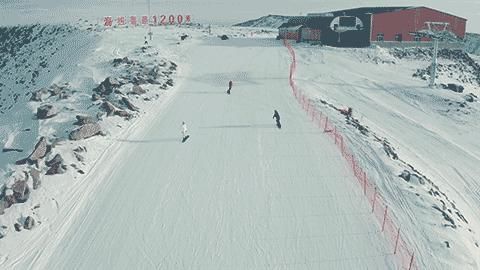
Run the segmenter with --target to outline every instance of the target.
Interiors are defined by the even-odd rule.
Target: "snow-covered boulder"
[[[16,223],[15,222],[14,227],[17,232],[20,232],[22,229],[22,225],[18,223]]]
[[[46,104],[41,106],[37,109],[37,118],[40,119],[46,119],[51,118],[57,115],[57,112],[53,105]]]
[[[46,88],[42,88],[36,91],[32,92],[32,97],[31,95],[30,101],[43,101],[44,97],[48,95],[49,92],[48,91]]]
[[[35,190],[41,185],[40,172],[40,171],[34,168],[31,168],[29,172],[30,176],[32,177],[33,185],[33,189]]]
[[[13,196],[15,200],[15,203],[22,203],[26,202],[29,198],[30,193],[30,189],[28,185],[26,180],[19,180],[21,181],[16,181],[12,186]]]
[[[27,158],[23,160],[17,161],[17,164],[25,164],[26,162],[35,163],[39,160],[45,157],[46,155],[50,150],[50,146],[49,146],[45,137],[41,137],[40,139],[35,146],[33,151]]]
[[[138,112],[139,110],[139,108],[137,107],[132,103],[131,102],[128,98],[124,97],[122,97],[122,102],[126,105],[129,110],[136,111]]]
[[[133,89],[127,94],[141,95],[146,93],[146,89],[145,91],[141,86],[137,85],[135,85],[131,88]]]
[[[66,172],[67,167],[68,166],[64,165],[64,161],[60,154],[56,154],[52,159],[46,162],[46,164],[49,168],[50,167],[47,171],[46,175],[51,175],[62,174]]]
[[[108,101],[104,101],[101,106],[101,109],[105,110],[107,112],[107,116],[111,116],[115,114],[115,111],[117,111],[117,109],[113,104]]]
[[[409,171],[408,170],[404,170],[399,176],[400,177],[406,181],[409,182],[410,180],[411,175]]]
[[[72,131],[69,135],[70,140],[80,140],[92,137],[98,135],[102,134],[102,130],[99,124],[97,123],[91,123],[93,124],[88,124],[84,125],[77,129]]]
[[[90,116],[82,115],[78,115],[76,116],[77,122],[74,123],[74,125],[77,125],[82,126],[86,124],[92,124],[97,122],[96,119]]]
[[[111,77],[107,77],[100,85],[93,90],[95,92],[102,96],[105,96],[110,94],[114,92],[113,91],[121,86],[121,83],[116,79]]]
[[[25,219],[23,227],[28,230],[30,230],[34,227],[36,222],[35,221],[33,217],[29,216]]]

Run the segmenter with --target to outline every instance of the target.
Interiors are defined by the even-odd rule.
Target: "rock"
[[[80,162],[84,162],[85,158],[83,156],[76,152],[74,152],[74,155],[76,159]]]
[[[462,93],[464,89],[465,88],[461,85],[456,84],[452,83],[448,83],[450,84],[441,84],[441,86],[445,89],[451,90],[458,93]]]
[[[174,84],[173,80],[171,78],[167,80],[166,83],[168,85],[172,87]]]
[[[97,123],[91,123],[93,124],[88,124],[84,125],[77,129],[72,131],[69,135],[70,140],[80,140],[92,137],[98,135],[102,134],[102,130],[100,125]]]
[[[15,203],[23,203],[27,201],[29,197],[30,193],[30,190],[26,180],[22,180],[20,181],[16,181],[12,186],[13,196],[15,200]]]
[[[122,102],[126,105],[128,109],[134,111],[138,112],[139,110],[139,108],[132,104],[128,98],[124,97],[122,97]]]
[[[188,36],[187,34],[183,34],[185,35],[181,35],[180,37],[182,41],[186,39]]]
[[[224,34],[224,35],[219,36],[221,40],[228,40],[229,39],[227,35]]]
[[[82,146],[79,146],[73,150],[74,152],[78,153],[87,152],[87,151],[86,147]]]
[[[4,238],[7,234],[6,226],[1,226],[0,229],[0,239]]]
[[[52,159],[46,162],[46,164],[49,168],[50,167],[54,166],[58,164],[63,164],[64,160],[61,156],[60,154],[56,154]]]
[[[82,115],[78,115],[76,116],[77,122],[74,123],[74,125],[77,125],[82,126],[86,124],[90,124],[98,122],[93,117],[89,116]]]
[[[474,102],[475,100],[475,96],[474,98],[473,94],[468,94],[464,96],[464,99],[468,102]]]
[[[42,88],[36,91],[32,92],[32,97],[31,95],[30,101],[35,101],[39,102],[43,100],[44,96],[45,96],[49,93],[47,89],[46,88]]]
[[[101,106],[101,109],[105,110],[107,112],[107,116],[111,116],[114,115],[117,110],[115,106],[109,102],[108,101],[104,101]]]
[[[11,152],[18,152],[20,153],[24,151],[22,149],[10,148],[4,148],[3,147],[2,152],[6,153]]]
[[[14,227],[17,232],[20,232],[22,229],[22,225],[18,223],[16,223],[15,222]]]
[[[54,85],[50,86],[49,91],[51,95],[51,96],[55,96],[59,94],[61,91],[65,89],[65,87],[61,87],[56,84],[52,84]]]
[[[121,64],[132,64],[133,62],[133,61],[128,59],[128,57],[125,57],[121,58],[117,58],[113,60],[113,65],[116,66],[120,65]]]
[[[138,85],[134,85],[132,88],[131,92],[129,92],[129,94],[140,95],[145,94],[146,92],[142,87]]]
[[[139,85],[148,83],[148,80],[142,76],[134,76],[132,80],[133,83],[137,85]]]
[[[31,168],[29,173],[32,178],[33,184],[33,189],[35,190],[41,185],[40,172],[40,171],[33,168]]]
[[[120,82],[116,79],[111,77],[107,77],[99,86],[93,89],[95,92],[102,96],[105,96],[110,94],[114,92],[113,91],[121,86]]]
[[[61,91],[58,96],[58,99],[67,99],[71,97],[71,94],[66,91]]]
[[[50,160],[46,162],[46,164],[49,168],[50,167],[46,174],[49,175],[51,175],[62,174],[66,172],[67,166],[64,165],[64,161],[60,154],[56,154],[53,159]]]
[[[64,174],[66,172],[67,168],[67,166],[59,163],[54,165],[47,170],[46,175],[53,175]]]
[[[96,101],[101,99],[101,96],[99,94],[95,93],[93,94],[92,95],[91,101],[92,99],[92,101]]]
[[[29,216],[25,219],[24,226],[24,228],[28,230],[31,230],[35,225],[35,221],[33,217]]]
[[[128,120],[130,120],[133,116],[132,114],[126,111],[122,110],[117,110],[116,112],[115,110],[115,115],[122,117]]]
[[[411,175],[409,171],[408,170],[404,170],[399,176],[400,177],[404,179],[404,180],[408,182],[410,181],[410,177]]]
[[[35,162],[45,157],[48,152],[50,151],[50,147],[48,146],[47,141],[45,137],[41,137],[39,141],[35,146],[33,151],[27,158],[27,160],[31,162]]]
[[[37,118],[40,119],[46,119],[54,117],[57,113],[55,109],[52,105],[50,105],[46,104],[48,105],[43,105],[38,108],[37,111]]]

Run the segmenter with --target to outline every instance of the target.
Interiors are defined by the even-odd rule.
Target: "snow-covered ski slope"
[[[365,170],[385,198],[389,208],[398,220],[398,225],[410,240],[417,255],[419,267],[427,269],[479,269],[480,255],[478,232],[480,228],[480,203],[479,158],[480,150],[478,142],[480,107],[478,101],[465,102],[465,94],[471,92],[477,95],[480,91],[479,85],[465,83],[465,93],[461,94],[441,89],[427,87],[427,82],[411,77],[417,68],[426,68],[429,64],[429,60],[396,59],[386,50],[380,48],[354,49],[325,48],[315,49],[307,45],[294,45],[297,57],[296,81],[299,88],[306,93],[318,109],[325,113],[344,136]],[[467,70],[462,72],[454,72],[448,77],[440,76],[438,83],[457,82],[454,77],[468,74]],[[332,107],[341,108],[352,107],[355,124]],[[398,176],[406,169],[413,176],[407,181]],[[451,64],[451,60],[440,58],[440,64]],[[429,254],[436,256],[431,259]]]
[[[332,143],[304,115],[291,94],[288,83],[289,55],[280,42],[270,39],[237,39],[226,41],[208,37],[191,46],[187,56],[190,66],[175,94],[157,116],[151,118],[146,129],[119,140],[120,147],[115,147],[116,166],[111,166],[113,156],[106,154],[89,175],[90,179],[102,178],[98,188],[71,207],[60,210],[62,216],[72,210],[72,217],[59,227],[51,226],[58,238],[48,239],[26,253],[21,260],[7,262],[12,269],[34,269],[396,269],[393,256],[361,192],[355,185],[352,174]],[[181,121],[187,122],[191,138],[181,145]],[[283,126],[281,130],[276,129],[272,116],[274,108],[280,112]],[[228,80],[233,80],[232,95],[226,95]]]

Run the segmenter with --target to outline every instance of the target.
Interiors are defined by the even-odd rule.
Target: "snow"
[[[429,89],[426,82],[412,77],[415,69],[430,64],[426,61],[396,59],[392,64],[392,56],[387,54],[383,61],[378,61],[378,57],[386,54],[382,48],[362,49],[311,48],[299,44],[296,48],[298,57],[297,75],[299,88],[308,92],[319,108],[330,112],[331,119],[349,140],[356,154],[394,211],[404,232],[408,235],[419,255],[419,267],[429,269],[478,269],[480,262],[478,233],[480,229],[478,208],[480,204],[478,193],[480,189],[478,162],[480,150],[477,143],[479,108],[478,102],[469,103],[464,107],[458,106],[464,102],[463,95],[439,89]],[[366,137],[346,123],[343,115],[320,103],[320,98],[338,107],[352,107],[354,116],[370,130]],[[430,180],[425,184],[404,181],[397,176],[405,169],[412,171],[411,165]],[[388,157],[379,140],[386,139],[398,155],[399,161]],[[454,222],[454,229],[450,224],[434,206],[446,212]],[[472,84],[467,88],[477,94],[480,86]],[[426,254],[435,254],[437,259],[432,261]],[[456,212],[465,217],[465,222]]]
[[[310,269],[314,268],[349,269],[358,267],[372,269],[397,269],[390,245],[383,237],[366,201],[358,188],[349,169],[328,138],[305,118],[291,95],[287,79],[290,59],[284,47],[273,38],[233,39],[222,41],[214,34],[207,36],[203,30],[171,28],[155,32],[160,37],[151,43],[162,55],[179,63],[178,83],[157,100],[142,106],[143,115],[130,124],[115,118],[106,119],[102,125],[110,131],[108,136],[84,140],[78,144],[87,147],[86,176],[53,176],[43,180],[44,186],[25,204],[12,206],[3,218],[14,212],[26,215],[36,202],[41,201],[41,206],[34,211],[35,218],[41,222],[32,231],[10,232],[0,243],[2,269],[53,269],[138,268],[197,269],[227,268],[242,269]],[[131,56],[146,32],[142,29],[118,29],[104,32],[97,46],[81,65],[84,72],[79,72],[81,78],[109,71],[104,62],[115,54]],[[185,144],[181,144],[180,128],[182,120],[187,123],[191,137]],[[283,125],[281,131],[276,128],[272,116],[274,108],[279,111]],[[175,44],[180,32],[187,32],[192,38],[183,44]],[[63,142],[58,151],[65,153],[78,143]],[[225,94],[229,78],[234,82],[231,96]],[[125,125],[125,129],[114,131],[115,124]]]
[[[42,187],[33,191],[27,203],[12,205],[0,218],[0,265],[1,269],[165,269],[397,269],[399,265],[391,249],[392,244],[382,232],[348,166],[328,137],[312,124],[295,101],[288,84],[290,57],[273,30],[233,27],[208,27],[199,26],[154,28],[154,39],[145,51],[141,49],[147,29],[141,28],[121,28],[88,32],[76,30],[59,39],[45,51],[64,43],[76,50],[75,58],[65,49],[48,63],[57,68],[27,87],[13,86],[20,73],[11,64],[1,81],[21,96],[11,111],[20,117],[1,116],[0,139],[5,148],[22,148],[23,152],[0,153],[3,183],[9,188],[28,166],[15,167],[11,163],[27,156],[40,136],[46,136],[56,145],[48,160],[59,152],[70,167],[64,175],[42,176]],[[465,103],[463,94],[426,86],[427,82],[411,75],[430,64],[428,58],[398,58],[385,48],[343,49],[296,44],[297,62],[296,82],[337,127],[384,198],[415,255],[419,269],[478,269],[480,265],[478,232],[480,228],[480,200],[478,126],[479,102]],[[99,116],[106,135],[75,142],[66,140],[76,114],[96,115],[100,109],[91,100],[92,89],[109,76],[129,75],[126,69],[112,66],[112,59],[125,57],[151,65],[160,61],[172,61],[178,64],[174,87],[163,91],[153,84],[142,85],[151,101],[131,99],[141,109],[130,122],[120,117]],[[55,118],[38,121],[31,117],[40,103],[29,102],[26,92],[49,86],[54,82],[61,86],[65,81],[75,91],[69,99],[54,101],[61,110]],[[353,116],[368,130],[364,135],[340,114],[322,101],[340,108],[353,107]],[[33,229],[15,233],[13,223],[21,222],[31,215],[38,222]],[[454,74],[441,74],[439,82],[457,82],[464,74],[453,69]],[[85,162],[78,162],[72,149],[86,146]],[[181,122],[186,121],[191,138],[182,145]],[[272,118],[274,108],[281,114],[282,129],[278,131]],[[466,92],[480,94],[480,85],[465,82]],[[413,173],[409,183],[399,176],[405,169]],[[42,52],[37,52],[27,63],[37,65]],[[225,94],[229,80],[234,81],[231,96]],[[35,47],[27,47],[22,55],[25,59]],[[128,83],[118,90],[124,93],[133,86]],[[227,34],[231,39],[222,41],[217,36]],[[453,64],[452,60],[439,59],[441,64]],[[182,34],[190,35],[185,41],[179,41]],[[399,159],[393,159],[389,150],[397,154]]]

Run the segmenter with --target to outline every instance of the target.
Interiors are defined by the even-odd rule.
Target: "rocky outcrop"
[[[42,136],[35,146],[33,152],[25,159],[17,161],[16,164],[19,165],[27,163],[35,164],[41,159],[45,157],[50,150],[51,148],[48,144],[46,138]]]
[[[132,90],[127,94],[140,95],[147,93],[145,92],[147,91],[142,88],[142,87],[138,85],[134,85],[132,88]]]
[[[66,172],[68,166],[64,165],[64,161],[60,154],[56,154],[52,159],[46,162],[46,165],[51,168],[49,168],[46,173],[48,175],[53,175],[62,174]]]
[[[93,123],[91,124],[87,124],[82,126],[77,129],[72,131],[69,135],[69,139],[72,140],[80,140],[89,138],[97,135],[101,135],[102,131],[101,126],[97,123]]]
[[[22,229],[22,225],[18,223],[16,223],[15,222],[14,227],[17,232],[20,232]]]
[[[458,93],[462,93],[464,91],[464,87],[461,85],[456,84],[452,83],[447,83],[449,84],[441,84],[441,85],[443,89],[447,89]]]
[[[111,77],[107,77],[99,86],[92,90],[101,96],[106,96],[111,94],[112,93],[121,86],[121,83],[116,79]]]
[[[101,106],[101,110],[102,109],[107,112],[107,116],[113,116],[117,110],[117,109],[113,104],[108,101],[104,101]]]
[[[129,110],[138,112],[139,110],[139,108],[137,107],[132,103],[131,102],[128,98],[124,97],[122,97],[122,101]]]
[[[82,125],[88,124],[92,124],[97,122],[98,121],[94,118],[90,116],[82,115],[77,115],[76,117],[77,121],[73,124],[75,125],[84,126]]]
[[[32,177],[33,187],[34,190],[38,189],[38,186],[39,188],[41,184],[40,171],[34,168],[31,168],[29,172],[30,176]]]
[[[25,219],[23,226],[25,229],[29,230],[33,229],[33,226],[34,228],[36,222],[35,221],[33,217],[29,216]]]
[[[117,58],[113,60],[113,65],[114,67],[118,66],[122,64],[132,64],[135,62],[129,59],[127,58],[129,57],[124,57],[122,58]]]
[[[36,91],[32,92],[32,97],[31,95],[30,101],[35,101],[39,102],[43,101],[43,99],[49,94],[48,89],[44,88],[42,88]]]
[[[36,115],[38,119],[46,119],[51,118],[57,115],[57,112],[55,108],[51,105],[46,104],[41,106],[37,109],[37,115]]]
[[[14,203],[23,203],[27,201],[29,197],[30,193],[30,189],[27,183],[27,180],[19,180],[21,181],[16,181],[12,186],[13,196],[15,200]]]

